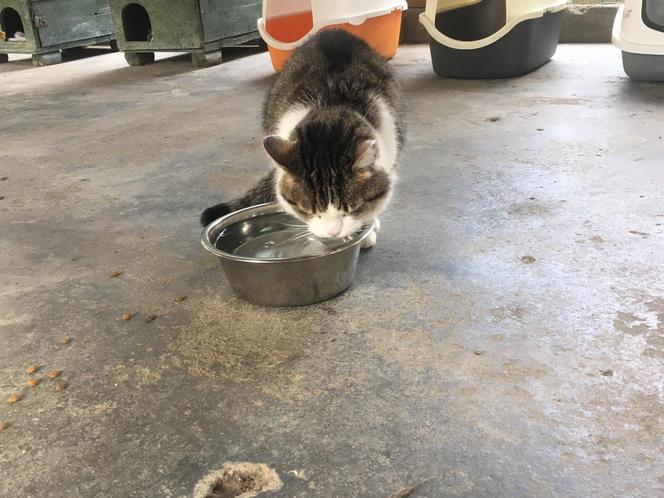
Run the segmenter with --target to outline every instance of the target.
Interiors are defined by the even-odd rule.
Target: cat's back
[[[283,112],[289,108],[298,105],[311,106],[340,105],[363,106],[371,95],[378,96],[396,108],[399,104],[399,91],[393,71],[387,60],[380,56],[362,40],[343,30],[333,29],[320,32],[297,50],[288,62],[268,95],[265,106],[265,126],[268,131]]]
[[[392,73],[386,60],[380,56],[363,40],[341,29],[335,29],[321,31],[295,59],[294,65],[301,64],[306,67],[309,62],[313,62],[316,70],[322,69],[329,74],[342,75],[349,71],[367,69],[385,74]],[[312,70],[314,67],[309,66]]]
[[[381,77],[392,78],[392,70],[387,61],[379,55],[363,40],[341,29],[323,30],[297,50],[285,67],[280,79],[298,84],[297,77],[310,79],[309,83],[316,84],[328,78],[344,78],[352,75],[359,76],[373,80]],[[308,81],[300,80],[299,84],[304,84]]]

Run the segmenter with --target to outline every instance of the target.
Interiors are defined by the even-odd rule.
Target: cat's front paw
[[[376,243],[377,237],[376,233],[377,232],[373,231],[361,242],[361,249],[369,249],[374,247]]]

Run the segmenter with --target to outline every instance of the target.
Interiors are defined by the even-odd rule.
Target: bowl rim
[[[363,225],[361,229],[362,233],[357,239],[342,245],[331,251],[316,255],[293,257],[295,258],[264,259],[239,256],[219,250],[211,240],[210,233],[221,225],[227,224],[231,218],[239,218],[233,223],[247,220],[260,215],[282,213],[287,211],[277,202],[271,202],[251,206],[229,213],[215,220],[202,229],[200,240],[204,249],[220,258],[235,261],[251,263],[270,264],[287,263],[304,261],[324,258],[346,250],[362,242],[372,231],[374,227],[374,222],[373,220]],[[254,216],[244,217],[240,216],[253,211],[258,211]]]

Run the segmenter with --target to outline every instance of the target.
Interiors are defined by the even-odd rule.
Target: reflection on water
[[[322,239],[310,233],[307,228],[306,224],[284,213],[275,213],[261,216],[229,226],[221,233],[215,242],[215,246],[224,251],[243,257],[263,259],[286,259],[299,257],[320,255],[331,251],[344,245],[358,237],[359,233],[353,234],[343,239]]]

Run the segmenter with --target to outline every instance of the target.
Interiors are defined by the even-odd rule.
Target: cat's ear
[[[263,145],[266,151],[275,162],[284,169],[289,169],[297,147],[297,141],[293,141],[285,139],[277,135],[271,135],[263,138]]]
[[[359,144],[356,150],[356,158],[354,166],[355,168],[360,170],[370,168],[374,166],[378,157],[378,150],[375,140],[365,140]]]

